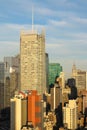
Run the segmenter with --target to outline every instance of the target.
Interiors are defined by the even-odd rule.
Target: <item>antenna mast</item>
[[[34,18],[33,9],[33,5],[32,8],[32,33],[34,29]]]

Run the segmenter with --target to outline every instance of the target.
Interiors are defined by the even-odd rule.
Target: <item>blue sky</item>
[[[0,0],[0,45],[1,43],[0,50],[0,61],[3,61],[3,57],[6,56],[14,56],[19,53],[20,49],[20,34],[21,30],[31,30],[32,18],[32,4],[34,8],[34,29],[39,31],[40,32],[44,27],[46,34],[46,51],[49,55],[50,62],[57,62],[61,64],[66,74],[70,74],[71,72],[73,63],[75,63],[78,69],[85,70],[87,70],[87,0]]]

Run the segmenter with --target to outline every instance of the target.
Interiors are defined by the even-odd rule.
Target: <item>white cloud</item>
[[[79,45],[79,40],[72,40],[72,43],[71,40],[61,40],[57,39],[57,43],[50,44],[46,44],[46,50],[53,58],[54,56],[54,59],[58,57],[62,57],[64,59],[71,59],[76,58],[74,59],[78,58],[76,59],[81,59],[82,56],[82,59],[86,59],[87,51],[86,52],[87,48],[87,44],[85,44],[82,42],[81,41]]]
[[[87,18],[77,17],[79,16],[75,17],[72,17],[71,19],[76,22],[82,24],[87,24]]]
[[[65,21],[58,21],[54,20],[50,20],[49,19],[48,24],[52,24],[54,26],[66,26],[67,24],[67,22]]]

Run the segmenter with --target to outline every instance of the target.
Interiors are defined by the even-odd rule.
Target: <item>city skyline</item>
[[[34,0],[33,1],[29,0],[21,1],[22,0],[17,0],[13,1],[9,0],[6,2],[5,0],[1,0],[0,9],[0,20],[1,18],[0,25],[0,44],[1,42],[0,51],[0,61],[2,61],[4,56],[13,56],[19,53],[20,51],[20,34],[21,30],[31,30],[32,28],[32,5],[34,9],[34,29],[40,31],[44,28],[46,32],[46,51],[49,55],[49,58],[51,62],[55,62],[60,63],[63,68],[64,72],[70,74],[72,67],[73,63],[75,63],[78,69],[79,68],[85,70],[87,70],[87,62],[86,58],[87,52],[86,53],[87,43],[87,30],[87,16],[85,12],[87,11],[86,6],[87,8],[87,1],[83,0],[78,0],[74,1],[68,0],[63,0],[59,1],[55,0],[50,0],[42,1],[38,0],[38,2]]]

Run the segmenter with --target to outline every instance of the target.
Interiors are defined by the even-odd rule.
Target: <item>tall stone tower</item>
[[[45,91],[46,87],[46,73],[45,56],[45,36],[43,32],[40,34],[36,33],[38,32],[33,31],[31,32],[21,32],[20,41],[20,76],[21,80],[20,78],[21,84],[21,90],[36,90],[41,94]]]

